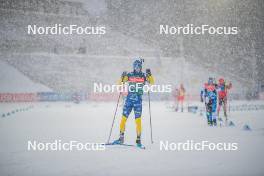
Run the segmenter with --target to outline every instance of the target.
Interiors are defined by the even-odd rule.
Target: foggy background
[[[234,86],[232,93],[243,97],[256,97],[264,88],[263,33],[263,0],[192,0],[188,1],[180,0],[162,0],[158,1],[140,0],[129,1],[125,0],[76,0],[72,1],[52,0],[0,0],[0,7],[0,61],[11,66],[36,83],[45,85],[48,89],[58,92],[92,91],[94,82],[115,84],[123,71],[131,71],[135,56],[145,58],[144,69],[151,68],[157,84],[172,84],[177,87],[182,82],[190,94],[198,94],[204,82],[211,76],[218,78],[223,76],[228,82],[232,81]],[[174,26],[190,24],[197,26],[204,24],[215,26],[237,26],[240,32],[236,35],[159,35],[159,24]],[[106,26],[106,35],[27,35],[27,26],[29,25],[50,26],[57,24],[67,25],[76,24],[80,26]],[[1,82],[2,85],[9,82]]]
[[[250,175],[255,176],[264,175],[263,163],[264,155],[263,149],[264,143],[264,106],[263,11],[264,0],[73,0],[0,0],[0,171],[0,175],[14,176],[57,175],[113,176],[158,175],[168,176],[181,175]],[[105,152],[93,151],[27,150],[27,140],[52,143],[58,139],[64,142],[76,141],[96,143],[107,142],[109,131],[113,129],[110,142],[118,138],[124,98],[117,94],[97,95],[93,94],[93,83],[116,84],[123,71],[132,71],[132,64],[136,57],[144,58],[143,70],[150,67],[157,84],[171,84],[178,87],[182,82],[187,90],[182,113],[175,110],[177,103],[171,93],[159,93],[144,94],[143,98],[151,100],[142,102],[142,142],[146,150],[123,146],[108,146]],[[226,121],[222,109],[217,120],[218,126],[208,127],[204,103],[199,102],[199,93],[208,77],[224,77],[227,83],[232,82],[233,86],[228,95],[228,121]],[[189,23],[198,26],[205,24],[212,26],[237,26],[240,32],[236,35],[159,35],[160,24],[172,26],[184,26]],[[106,35],[27,35],[27,25],[52,26],[56,24],[67,26],[74,24],[80,26],[106,26]],[[238,151],[203,150],[160,151],[160,141],[182,144],[188,141],[218,143],[236,143],[240,145]],[[133,111],[126,124],[125,143],[134,144],[137,137]],[[197,98],[193,101],[189,99],[188,94]],[[153,143],[151,142],[153,125]],[[106,102],[108,97],[113,102]]]

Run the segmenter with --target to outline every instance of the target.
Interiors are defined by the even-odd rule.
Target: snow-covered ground
[[[203,116],[197,114],[173,112],[164,102],[152,102],[152,116],[154,144],[150,144],[150,132],[149,127],[148,104],[144,102],[143,123],[143,142],[146,146],[146,150],[128,147],[112,146],[106,147],[106,151],[27,151],[27,144],[28,140],[42,142],[54,142],[54,140],[61,140],[66,143],[72,140],[83,142],[106,142],[109,132],[113,116],[115,105],[114,103],[107,103],[83,102],[80,104],[75,104],[68,102],[52,103],[47,102],[43,103],[34,103],[34,108],[24,111],[15,113],[5,117],[0,117],[0,176],[11,175],[31,176],[38,175],[84,175],[95,176],[154,175],[240,175],[264,175],[264,170],[263,166],[264,158],[263,148],[264,142],[264,124],[263,111],[232,112],[230,119],[235,123],[236,127],[208,127]],[[238,143],[238,151],[160,151],[160,141],[165,141],[167,140],[171,143],[184,142],[191,140],[198,142],[205,140],[212,142],[225,142]],[[135,126],[132,113],[127,123],[126,143],[135,143]],[[0,110],[1,114],[20,107],[26,107],[30,104],[13,104],[0,104]],[[118,129],[121,110],[120,106],[113,131],[112,140],[118,136]],[[241,129],[244,124],[249,124],[253,131],[245,131]]]

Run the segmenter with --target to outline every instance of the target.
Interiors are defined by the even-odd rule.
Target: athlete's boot
[[[142,147],[141,138],[140,136],[137,136],[136,143],[137,147]]]
[[[120,133],[119,139],[116,140],[112,143],[115,144],[123,144],[124,142],[124,133]]]
[[[217,126],[217,122],[215,118],[213,121],[213,126]]]

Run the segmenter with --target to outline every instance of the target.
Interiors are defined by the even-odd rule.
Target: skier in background
[[[200,94],[201,102],[205,102],[206,112],[207,119],[208,125],[212,126],[216,126],[217,125],[216,118],[217,120],[217,115],[216,111],[217,107],[217,85],[214,80],[214,79],[210,77],[208,80],[208,81],[209,82],[204,84],[204,88],[202,89]]]
[[[228,89],[229,91],[232,87],[232,83],[226,84],[224,79],[222,78],[220,78],[218,82],[217,88],[218,92],[218,101],[217,116],[219,117],[220,110],[223,104],[224,115],[226,119],[227,122],[227,95]]]
[[[179,107],[179,103],[181,107],[181,112],[183,112],[183,105],[185,97],[185,89],[183,85],[184,84],[180,84],[180,86],[177,92],[177,100],[176,109],[174,110],[178,111]]]
[[[127,95],[123,109],[123,112],[120,124],[120,132],[119,139],[115,140],[112,144],[122,144],[124,143],[124,139],[125,127],[127,119],[133,108],[135,116],[136,130],[137,136],[136,143],[138,147],[142,147],[141,138],[142,127],[141,126],[142,102],[143,88],[146,82],[150,84],[154,84],[154,80],[152,75],[150,69],[146,69],[146,74],[142,72],[142,60],[135,60],[133,64],[133,71],[129,73],[123,72],[121,80],[122,83],[128,82],[129,89],[128,90],[128,95]],[[135,88],[136,84],[138,87],[138,89]]]

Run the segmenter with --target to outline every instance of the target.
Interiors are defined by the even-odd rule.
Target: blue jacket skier
[[[205,102],[206,111],[206,115],[208,123],[208,125],[212,126],[212,125],[216,126],[217,124],[216,120],[217,118],[217,86],[214,81],[214,79],[210,77],[208,80],[208,83],[205,83],[203,89],[202,89],[200,94],[201,102]]]
[[[141,125],[142,103],[143,87],[145,83],[154,84],[154,80],[152,75],[150,69],[146,69],[146,74],[142,72],[142,60],[135,60],[133,64],[133,71],[129,73],[123,72],[121,80],[122,83],[128,82],[128,94],[126,98],[125,103],[123,107],[123,111],[121,120],[120,125],[120,135],[118,140],[114,141],[115,144],[123,144],[124,142],[125,125],[128,117],[130,114],[132,110],[134,110],[136,127],[137,138],[136,141],[137,146],[141,147],[142,146],[141,141],[141,135],[142,129]]]

